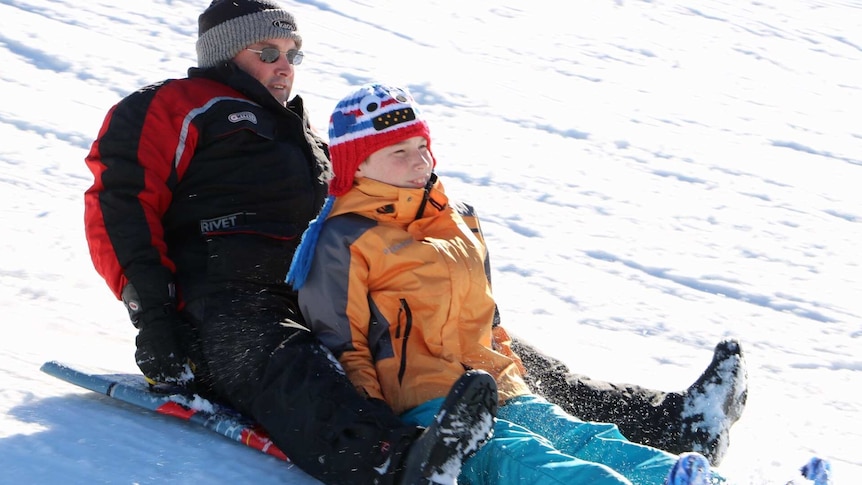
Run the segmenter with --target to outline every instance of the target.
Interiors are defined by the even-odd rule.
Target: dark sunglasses
[[[287,51],[281,51],[274,47],[266,47],[260,50],[248,48],[246,50],[259,54],[260,60],[265,63],[275,63],[279,58],[281,54],[284,54],[289,64],[294,65],[298,65],[302,62],[304,55],[302,51],[297,49],[291,49]]]

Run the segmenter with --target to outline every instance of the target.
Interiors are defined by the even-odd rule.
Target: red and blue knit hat
[[[422,117],[414,99],[407,89],[380,84],[367,84],[341,100],[336,106],[330,118],[329,131],[330,154],[334,175],[329,187],[329,193],[334,196],[339,196],[349,191],[353,184],[355,173],[361,163],[376,151],[415,136],[424,136],[430,153],[431,140],[428,126]]]

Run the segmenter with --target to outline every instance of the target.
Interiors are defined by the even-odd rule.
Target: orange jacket
[[[318,239],[310,272],[299,292],[300,308],[313,331],[335,354],[358,389],[370,397],[384,399],[399,413],[434,398],[445,396],[455,381],[467,369],[483,369],[496,377],[501,401],[530,392],[523,379],[523,367],[509,347],[504,329],[498,327],[492,332],[496,309],[485,267],[485,249],[477,223],[474,231],[467,226],[462,216],[450,206],[439,182],[433,187],[421,218],[415,218],[423,200],[423,189],[403,189],[368,179],[359,179],[351,191],[337,199]]]

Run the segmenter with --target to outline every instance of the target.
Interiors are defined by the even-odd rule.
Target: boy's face
[[[415,136],[379,150],[371,154],[368,159],[360,164],[355,174],[355,178],[365,177],[402,188],[423,188],[428,181],[435,162],[428,148],[426,139],[421,136]]]

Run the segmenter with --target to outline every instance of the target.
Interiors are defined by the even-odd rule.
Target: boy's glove
[[[190,325],[181,318],[170,298],[140,297],[138,292],[132,284],[127,284],[122,293],[122,299],[126,306],[133,324],[139,331],[136,340],[137,349],[135,355],[136,363],[148,381],[175,384],[185,386],[192,383],[194,378],[193,367],[186,349],[193,344]]]

